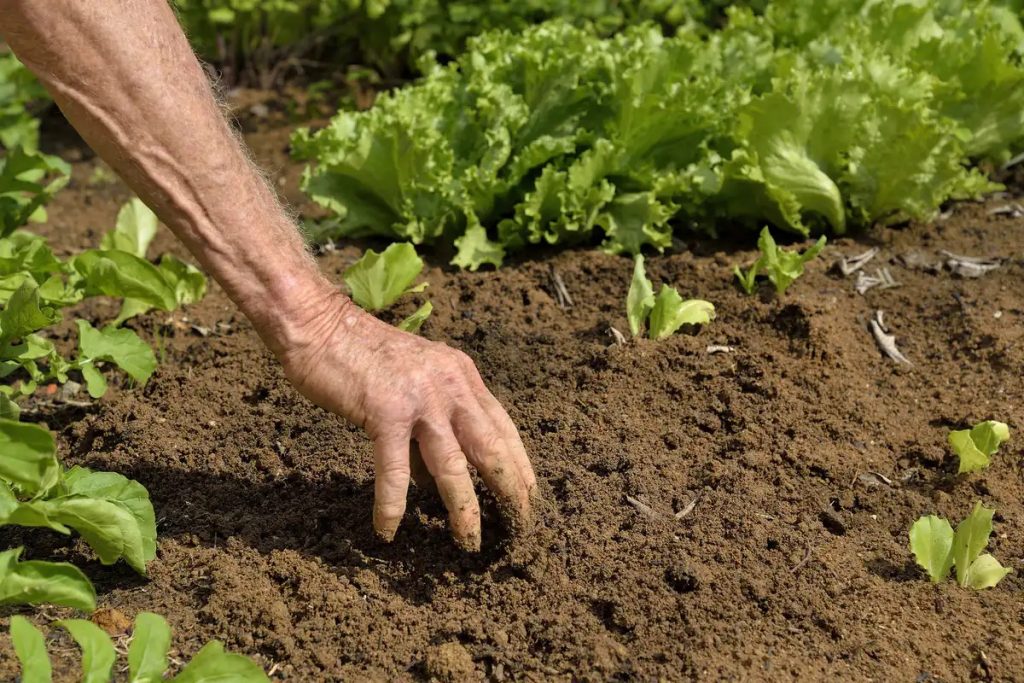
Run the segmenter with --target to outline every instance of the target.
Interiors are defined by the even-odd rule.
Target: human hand
[[[367,314],[346,299],[332,298],[331,311],[310,321],[303,333],[294,337],[303,340],[279,352],[287,375],[299,391],[316,403],[365,428],[374,443],[375,481],[373,524],[380,537],[392,541],[404,514],[410,477],[416,475],[417,450],[448,511],[451,532],[459,545],[472,551],[480,548],[480,509],[468,468],[471,463],[497,498],[503,513],[514,527],[523,527],[529,520],[531,494],[537,483],[524,447],[511,419],[483,382],[470,357],[458,350],[397,329]]]

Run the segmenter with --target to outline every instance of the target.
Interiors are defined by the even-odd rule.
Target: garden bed
[[[1020,593],[1024,585],[1024,496],[1019,429],[1024,423],[1023,218],[990,212],[1009,201],[1001,197],[955,206],[937,222],[884,229],[833,242],[786,294],[746,296],[735,286],[731,268],[754,260],[753,243],[681,241],[671,253],[646,261],[650,278],[714,303],[719,317],[695,334],[616,345],[610,327],[627,332],[624,303],[632,267],[630,259],[582,249],[516,261],[495,272],[454,272],[438,258],[427,274],[434,311],[421,333],[467,351],[519,426],[541,483],[536,529],[524,539],[509,539],[486,504],[483,550],[475,556],[458,551],[447,535],[439,502],[413,488],[409,512],[393,545],[380,543],[371,531],[372,465],[369,444],[362,432],[310,404],[291,389],[249,325],[214,284],[203,302],[172,314],[151,314],[129,324],[154,344],[162,363],[144,389],[119,388],[93,406],[40,404],[32,418],[57,430],[66,462],[122,472],[150,489],[161,541],[147,581],[123,566],[103,567],[81,546],[46,533],[3,531],[5,546],[26,542],[28,554],[74,560],[96,581],[100,604],[129,616],[150,609],[166,616],[175,630],[175,647],[190,656],[210,637],[253,657],[280,679],[305,681],[365,679],[520,680],[692,679],[1011,680],[1024,670]],[[997,509],[991,552],[1015,571],[993,590],[973,591],[929,582],[908,551],[907,530],[918,516],[932,512],[960,520],[978,499]],[[94,159],[75,162],[75,182],[53,201],[44,234],[67,251],[94,244],[129,194],[119,183],[93,184]],[[958,478],[946,433],[989,417],[1010,423],[1012,438],[985,472]],[[286,196],[295,199],[298,168],[286,158],[287,127],[260,125],[248,140]],[[860,293],[830,265],[876,245],[881,250],[867,270],[885,265],[901,287]],[[1000,268],[975,280],[927,267],[942,260],[941,252],[1009,258]],[[910,367],[883,357],[868,326],[880,309]],[[352,245],[320,255],[321,267],[336,280],[361,251]],[[17,670],[7,642],[0,646],[0,679],[13,680]],[[70,646],[52,649],[67,680],[78,657]],[[551,273],[560,274],[574,305],[558,305]],[[152,251],[181,250],[165,232]],[[396,319],[416,307],[411,299],[395,311]]]

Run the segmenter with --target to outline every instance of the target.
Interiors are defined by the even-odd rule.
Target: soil
[[[1024,219],[988,211],[1008,202],[1004,196],[954,206],[934,223],[882,228],[833,242],[786,295],[744,295],[733,285],[732,266],[753,261],[753,235],[741,242],[683,241],[670,254],[648,259],[648,275],[717,305],[714,324],[658,342],[638,339],[616,346],[609,329],[627,330],[623,307],[631,261],[589,250],[534,253],[496,272],[454,272],[438,259],[427,274],[434,311],[422,334],[466,350],[519,426],[537,471],[542,496],[533,533],[511,539],[487,505],[482,552],[462,553],[447,536],[440,503],[414,487],[407,516],[393,544],[379,542],[371,530],[372,471],[369,442],[358,429],[308,403],[293,390],[248,324],[215,285],[203,302],[172,314],[152,314],[130,323],[157,347],[162,364],[145,388],[120,386],[90,407],[40,405],[32,418],[56,429],[65,462],[122,472],[149,487],[159,520],[159,552],[145,579],[123,566],[102,567],[82,544],[36,530],[0,533],[0,543],[28,545],[27,556],[74,560],[96,581],[100,605],[130,618],[143,609],[163,613],[175,628],[176,659],[186,660],[212,637],[254,658],[278,680],[897,680],[908,681],[1019,680],[1024,677],[1024,474],[1020,430],[1024,423],[1024,262]],[[978,499],[997,509],[990,552],[1015,571],[994,589],[979,592],[927,581],[908,551],[907,530],[919,515],[934,513],[959,521]],[[44,231],[63,252],[94,245],[129,194],[118,181],[93,183],[97,160],[80,151],[73,184],[54,201]],[[986,471],[958,477],[946,433],[990,417],[1010,423],[1013,436]],[[297,166],[287,159],[287,127],[272,117],[243,125],[256,156],[288,199],[298,202]],[[901,287],[859,294],[830,264],[876,245],[881,250],[868,269],[886,265]],[[940,262],[942,251],[1007,258],[1002,267],[976,280],[920,265]],[[882,311],[909,366],[885,358],[868,329],[875,310]],[[79,656],[65,636],[55,632],[50,643],[59,680],[73,680]],[[350,245],[321,255],[322,269],[336,280],[364,245]],[[17,669],[7,642],[0,645],[0,680],[15,680]],[[560,309],[550,282],[558,271],[576,303]],[[82,313],[98,320],[113,315],[111,307],[93,303]],[[182,250],[165,231],[151,253]],[[65,610],[23,610],[42,625]],[[409,299],[394,314],[409,314],[422,299]]]

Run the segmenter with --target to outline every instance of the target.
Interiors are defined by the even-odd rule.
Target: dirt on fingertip
[[[451,540],[437,495],[413,486],[405,519],[391,544],[378,539],[371,524],[374,473],[370,445],[362,431],[299,397],[250,326],[215,284],[202,302],[173,313],[152,313],[128,323],[156,347],[160,366],[145,388],[112,381],[109,395],[87,407],[41,405],[31,418],[56,430],[65,462],[121,472],[149,488],[158,517],[159,551],[145,579],[123,566],[103,567],[81,542],[39,530],[0,531],[4,544],[26,544],[28,557],[74,561],[96,582],[99,605],[131,618],[144,609],[164,615],[174,628],[174,659],[185,662],[210,638],[257,660],[277,680],[599,681],[612,680],[1020,680],[1024,667],[1021,591],[1024,587],[1024,475],[1020,434],[1024,421],[1024,218],[992,210],[1019,195],[953,205],[933,222],[879,228],[832,241],[788,292],[778,297],[766,286],[750,297],[737,290],[731,270],[755,259],[753,234],[745,242],[681,239],[668,254],[647,258],[648,277],[716,305],[714,322],[658,342],[637,338],[618,344],[611,328],[627,333],[624,305],[632,261],[592,250],[533,253],[495,272],[457,272],[435,259],[425,274],[431,287],[397,305],[398,319],[429,298],[435,307],[421,334],[466,351],[519,429],[539,480],[530,531],[512,534],[481,484],[483,528],[480,552],[465,553]],[[993,590],[973,591],[929,582],[909,553],[907,531],[918,516],[937,513],[957,522],[980,500],[997,511],[988,551],[1014,571]],[[128,194],[121,184],[90,185],[96,159],[82,158],[41,229],[63,253],[95,244]],[[1007,422],[1012,432],[988,470],[963,476],[946,441],[948,433],[988,418]],[[294,197],[298,167],[287,159],[287,129],[257,129],[246,136],[286,197]],[[833,262],[878,247],[864,274],[884,268],[899,286],[856,292],[857,274],[842,276]],[[950,273],[944,253],[1001,258],[1000,267],[976,279]],[[50,626],[57,680],[73,680],[79,667],[74,645]],[[364,245],[349,245],[319,255],[322,270],[337,282]],[[909,365],[885,358],[868,326],[878,310]],[[18,670],[8,641],[0,644],[0,680],[15,680]],[[551,280],[557,271],[575,303],[561,308]],[[37,625],[48,624],[60,610],[25,610]],[[152,251],[182,250],[164,229]],[[97,304],[83,310],[94,322],[111,313]]]

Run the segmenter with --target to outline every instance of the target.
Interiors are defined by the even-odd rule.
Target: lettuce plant
[[[956,568],[956,580],[960,586],[981,589],[993,587],[1012,570],[1004,567],[990,554],[982,554],[991,533],[994,510],[986,508],[978,501],[970,515],[958,525],[955,532],[947,520],[933,515],[919,518],[910,529],[910,548],[919,564],[928,574],[932,582],[939,583],[947,578],[951,568]]]
[[[171,629],[164,618],[152,612],[140,612],[135,619],[131,642],[127,654],[127,678],[134,683],[161,683],[169,664],[168,654],[171,642]],[[210,641],[169,681],[173,683],[198,683],[216,681],[231,681],[235,683],[264,683],[270,680],[257,664],[245,656],[226,652],[220,641]],[[68,631],[82,651],[82,683],[108,683],[113,680],[118,653],[110,637],[100,628],[87,619],[64,619],[55,624]],[[52,675],[44,634],[23,617],[15,615],[11,617],[10,633],[15,652],[22,668],[21,680],[25,683],[49,683]]]
[[[350,290],[353,301],[366,310],[373,312],[387,308],[405,294],[421,292],[427,288],[428,283],[412,284],[423,270],[423,262],[410,243],[393,243],[381,253],[369,250],[342,275]],[[399,323],[398,328],[411,332],[417,331],[433,311],[433,305],[428,301],[410,316]]]
[[[146,574],[146,563],[155,557],[156,547],[155,515],[145,487],[117,473],[93,471],[82,467],[63,468],[57,460],[54,440],[47,430],[36,425],[0,419],[0,441],[5,447],[5,458],[0,459],[0,526],[9,524],[47,528],[63,534],[76,530],[97,554],[102,563],[110,565],[122,558],[140,574]]]
[[[716,316],[713,304],[703,300],[690,299],[684,301],[675,289],[664,284],[656,297],[653,292],[653,286],[645,273],[643,256],[638,254],[635,258],[633,275],[626,301],[627,317],[632,335],[639,336],[646,321],[649,337],[654,340],[661,340],[667,338],[685,324],[703,325],[709,323]]]
[[[816,243],[803,252],[787,251],[779,248],[766,226],[762,231],[758,241],[758,246],[761,254],[757,261],[744,273],[738,265],[734,270],[734,274],[745,292],[749,295],[754,293],[756,285],[756,277],[761,274],[765,275],[774,286],[778,294],[783,294],[795,280],[803,274],[805,264],[819,254],[824,247],[827,239],[823,234]]]
[[[959,466],[958,473],[962,474],[987,468],[990,463],[990,458],[998,449],[1001,444],[1009,439],[1009,428],[1005,423],[989,420],[978,423],[968,430],[958,430],[950,432],[947,440],[959,459]]]
[[[443,243],[456,246],[455,265],[470,269],[499,264],[508,252],[540,244],[598,243],[609,252],[635,254],[645,247],[663,250],[678,230],[713,231],[720,222],[771,226],[806,236],[813,231],[841,233],[852,226],[930,216],[949,198],[973,197],[998,187],[970,165],[974,159],[1004,160],[1024,142],[1024,66],[1021,62],[1019,19],[990,3],[928,0],[882,3],[863,0],[778,0],[760,14],[736,7],[723,30],[709,32],[686,26],[668,39],[650,27],[633,27],[609,39],[558,20],[516,31],[494,31],[470,40],[464,53],[452,62],[430,65],[421,81],[381,96],[368,112],[342,111],[320,132],[299,131],[293,140],[296,154],[311,161],[303,176],[304,191],[333,214],[319,226],[318,238],[376,234],[420,244]]]

